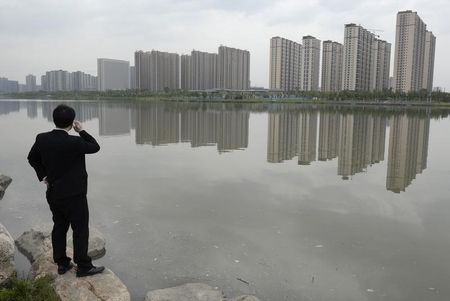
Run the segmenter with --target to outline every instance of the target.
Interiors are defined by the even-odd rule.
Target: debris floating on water
[[[322,248],[323,246],[324,245],[319,245],[321,244],[314,246],[317,248]]]
[[[244,280],[240,278],[236,278],[237,280],[246,284],[246,285],[250,285],[250,283],[249,282]]]
[[[372,289],[367,289],[367,292],[373,293],[375,291]]]

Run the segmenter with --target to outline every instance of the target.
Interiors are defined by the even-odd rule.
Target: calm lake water
[[[88,157],[89,193],[91,224],[99,229],[107,238],[107,255],[98,262],[112,268],[129,288],[134,300],[142,300],[147,291],[192,282],[201,282],[220,287],[229,295],[251,293],[266,301],[291,300],[389,300],[450,300],[450,159],[450,122],[447,111],[435,111],[431,109],[322,107],[294,105],[235,105],[190,103],[66,102],[74,107],[86,130],[97,137],[102,148],[100,153]],[[0,102],[0,171],[14,179],[0,204],[0,220],[15,238],[35,224],[51,222],[51,217],[44,195],[44,188],[25,159],[37,133],[52,130],[51,113],[58,102],[4,101]],[[23,257],[17,256],[19,268],[27,270]]]

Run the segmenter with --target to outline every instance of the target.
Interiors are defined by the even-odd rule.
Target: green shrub
[[[35,280],[31,279],[12,279],[10,283],[6,288],[0,289],[0,301],[60,301],[54,290],[51,286],[51,277],[44,277]]]

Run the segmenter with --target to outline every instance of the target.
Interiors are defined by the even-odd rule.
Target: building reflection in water
[[[390,130],[386,187],[389,190],[398,193],[405,190],[406,187],[410,185],[413,179],[427,167],[428,146],[429,136],[430,120],[426,119],[412,118],[405,115],[397,115],[390,118]]]
[[[386,121],[385,117],[362,114],[357,115],[349,114],[340,115],[339,134],[338,167],[338,173],[344,180],[358,173],[366,171],[367,167],[380,162],[384,160],[385,141],[386,129]]]
[[[0,101],[0,115],[7,115],[11,113],[18,112],[20,111],[20,104],[19,102],[5,101]]]
[[[338,136],[340,125],[340,116],[335,112],[329,113],[325,112],[320,115],[319,141],[318,152],[318,161],[324,161],[331,160],[337,157],[338,150],[339,144],[339,134]]]
[[[268,120],[269,120],[268,133],[267,161],[271,163],[279,163],[285,160],[290,160],[297,156],[299,120],[297,112],[287,111],[283,111],[275,113],[269,113]]]
[[[248,147],[249,111],[217,110],[198,110],[194,111],[186,111],[181,113],[181,142],[191,142],[192,147],[206,146],[216,144],[219,153],[235,150],[244,149]]]
[[[316,160],[316,151],[317,129],[317,112],[301,112],[299,115],[299,127],[298,134],[299,132],[298,145],[298,165],[308,165],[312,162]]]
[[[298,165],[308,165],[316,159],[316,142],[318,138],[317,158],[320,162],[337,158],[337,173],[342,179],[347,180],[357,173],[366,172],[367,168],[384,160],[387,122],[388,117],[380,114],[357,114],[320,111],[319,134],[317,139],[317,113],[313,112],[278,111],[269,114],[268,121],[267,161],[271,163],[278,163],[298,157]],[[397,192],[404,191],[418,173],[422,172],[427,167],[427,159],[430,119],[421,117],[396,114],[390,120],[389,154],[386,187],[389,191]]]
[[[337,159],[337,175],[346,180],[358,173],[365,172],[370,166],[384,161],[387,123],[389,118],[390,129],[387,168],[386,189],[396,193],[403,191],[410,185],[413,179],[427,167],[428,146],[430,125],[430,118],[419,115],[409,115],[402,113],[376,114],[352,112],[341,112],[333,110],[292,110],[276,109],[268,112],[268,121],[267,162],[278,163],[298,157],[298,165],[308,165],[317,160],[324,161]],[[184,142],[189,142],[192,148],[216,145],[219,153],[248,148],[250,110],[230,108],[223,105],[215,104],[192,105],[186,104],[168,104],[156,102],[131,104],[79,102],[67,102],[76,110],[78,119],[83,122],[98,119],[99,125],[99,135],[104,136],[129,135],[135,130],[135,144],[147,144],[155,146]],[[17,102],[0,102],[0,115],[19,112],[21,107],[26,107],[27,115],[31,119],[37,117],[41,105],[43,117],[51,122],[53,109],[57,106],[58,102],[45,102],[39,103],[30,101],[21,103]]]
[[[139,106],[136,112],[136,143],[141,144],[162,145],[171,143],[190,142],[192,147],[217,145],[217,148],[220,153],[233,150],[244,149],[248,147],[249,111],[203,109],[181,110],[155,103],[143,106]]]
[[[98,111],[99,113],[99,135],[102,136],[130,135],[131,129],[131,113],[129,105],[115,104],[106,104],[100,106]]]

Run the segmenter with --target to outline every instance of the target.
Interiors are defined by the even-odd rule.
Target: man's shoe
[[[83,277],[90,276],[101,273],[105,270],[105,267],[102,266],[96,267],[95,266],[88,270],[77,269],[76,276],[77,277]]]
[[[74,267],[75,266],[71,263],[67,264],[69,265],[58,265],[58,274],[61,275],[65,274],[68,271]]]

